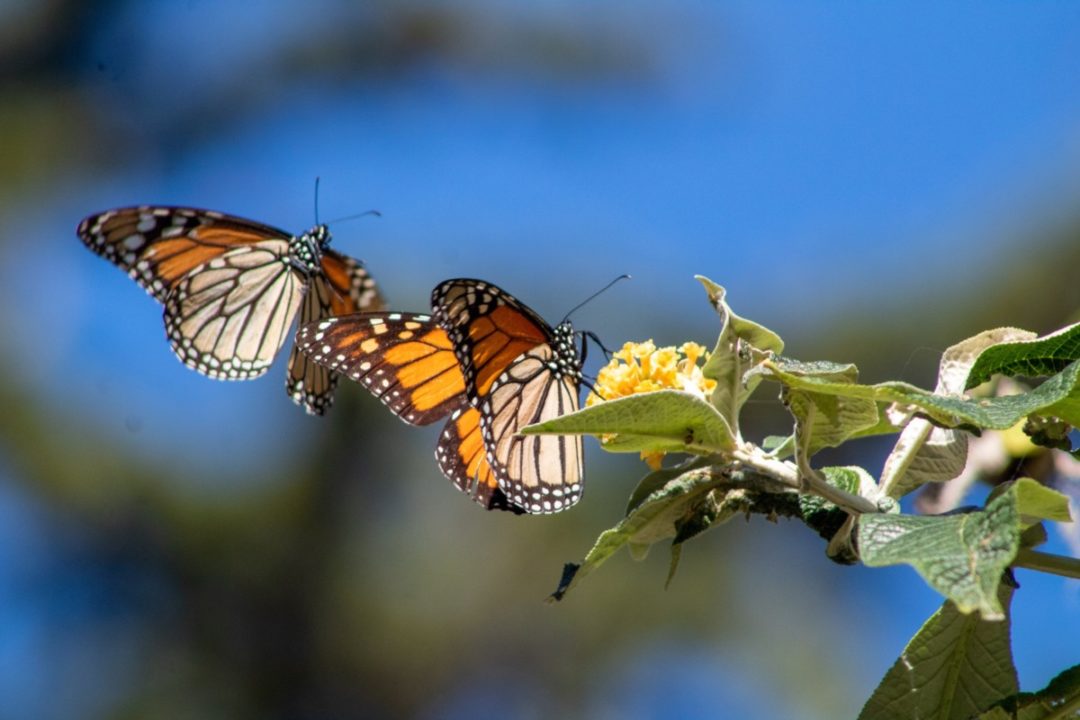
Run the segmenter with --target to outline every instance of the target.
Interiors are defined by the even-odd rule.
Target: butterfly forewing
[[[360,310],[378,310],[384,308],[384,303],[373,281],[361,263],[328,249],[323,254],[321,262],[323,274],[314,276],[309,282],[309,289],[301,306],[300,319],[301,326],[334,316],[354,313]],[[294,344],[289,360],[286,389],[289,396],[309,414],[323,415],[332,405],[338,374],[324,366],[314,362],[301,351],[299,344]]]
[[[540,344],[547,342],[551,335],[551,327],[533,311],[499,288],[483,281],[463,279],[447,281],[437,286],[432,295],[432,304],[438,321],[450,335],[458,358],[464,371],[470,396],[477,398],[487,395],[493,382],[511,362],[524,353]]]
[[[272,239],[289,240],[289,234],[275,228],[213,211],[181,207],[138,206],[111,210],[87,217],[78,225],[77,234],[87,247],[124,270],[156,299],[164,303],[170,290],[189,273],[232,248],[249,243]]]

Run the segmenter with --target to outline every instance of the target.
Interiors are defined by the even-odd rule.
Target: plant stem
[[[798,469],[793,463],[767,457],[759,452],[748,451],[741,448],[736,450],[731,454],[735,459],[761,473],[771,477],[791,488],[802,491],[802,486]],[[811,491],[850,513],[855,514],[880,512],[878,507],[868,499],[849,493],[826,482],[814,473],[804,476]]]
[[[1049,573],[1075,579],[1080,579],[1080,559],[1036,551],[1031,549],[1022,548],[1018,552],[1012,566]]]

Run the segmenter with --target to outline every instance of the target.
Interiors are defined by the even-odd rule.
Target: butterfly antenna
[[[314,196],[314,213],[316,225],[319,225],[318,199],[320,178],[317,175],[315,179]]]
[[[382,212],[373,209],[360,213],[335,219],[326,224],[333,225],[347,221],[370,215],[377,217],[382,217]]]
[[[565,322],[572,314],[585,305],[610,288],[616,283],[622,280],[631,278],[630,274],[622,274],[611,281],[606,285],[572,308],[564,317],[562,322]]]

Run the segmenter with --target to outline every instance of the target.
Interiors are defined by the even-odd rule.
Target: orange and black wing
[[[453,412],[441,433],[439,442],[436,448],[436,457],[440,470],[460,490],[468,495],[477,503],[489,510],[505,510],[520,514],[524,511],[512,504],[500,488],[487,457],[481,429],[479,411],[471,407],[462,399],[461,406]]]
[[[432,302],[438,322],[447,331],[464,374],[470,404],[477,409],[487,457],[498,484],[511,503],[531,513],[550,513],[564,510],[579,501],[583,488],[583,457],[581,436],[521,436],[520,429],[579,409],[580,365],[572,329],[567,322],[553,330],[542,318],[511,295],[487,282],[460,278],[444,282],[433,291]]]
[[[170,292],[189,274],[235,248],[271,241],[278,243],[278,254],[283,257],[287,251],[290,235],[276,228],[214,211],[183,207],[140,206],[110,210],[87,217],[78,225],[77,234],[89,249],[121,268],[159,302],[165,303]]]
[[[406,423],[424,426],[448,415],[464,400],[465,383],[447,335],[428,315],[382,312],[336,316],[300,326],[296,340],[298,347],[316,363],[362,384]]]
[[[385,310],[386,304],[375,283],[363,264],[353,258],[343,255],[333,250],[328,249],[323,252],[321,264],[325,277],[336,294],[331,306],[329,315],[341,315],[358,312],[375,312]]]
[[[432,292],[432,304],[436,320],[448,333],[464,373],[469,394],[474,405],[479,404],[490,391],[492,383],[518,357],[539,345],[547,343],[553,334],[550,326],[532,310],[501,289],[484,281],[465,279],[444,281]]]
[[[509,503],[499,488],[487,459],[477,411],[469,406],[465,394],[465,383],[448,337],[429,315],[381,312],[330,317],[318,322],[301,324],[297,334],[296,345],[316,363],[362,384],[405,422],[415,425],[427,425],[449,415],[436,449],[436,458],[441,471],[459,489],[485,508],[521,512]]]
[[[323,273],[312,278],[300,312],[300,325],[315,323],[328,317],[364,311],[384,310],[385,304],[373,280],[361,263],[352,258],[328,249],[323,251],[321,263]],[[326,366],[314,362],[294,344],[289,359],[286,390],[288,395],[309,414],[323,415],[332,404],[338,375]]]

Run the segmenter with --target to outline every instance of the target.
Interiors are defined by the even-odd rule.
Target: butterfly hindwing
[[[303,290],[302,279],[283,262],[272,242],[237,247],[194,271],[176,285],[166,298],[164,315],[167,335],[174,352],[188,366],[210,377],[228,380],[250,379],[264,374],[285,341],[301,300]]]
[[[453,411],[441,433],[439,442],[436,448],[436,459],[441,471],[457,488],[468,495],[476,502],[487,509],[508,510],[519,514],[525,512],[512,504],[500,488],[487,457],[481,429],[479,412],[462,399],[461,407]]]
[[[323,415],[332,403],[334,390],[337,383],[337,374],[314,362],[300,350],[299,344],[294,343],[289,356],[286,391],[292,400],[302,407],[310,414]],[[323,276],[315,276],[309,283],[309,288],[302,301],[299,322],[303,324],[318,321],[330,315],[336,300],[340,305],[345,302]]]
[[[281,251],[285,252],[290,235],[276,228],[222,213],[185,207],[139,206],[110,210],[87,217],[78,225],[77,234],[89,249],[121,268],[158,301],[164,303],[171,289],[192,271],[235,247],[275,239],[281,241]]]
[[[518,357],[493,384],[491,391],[482,404],[481,423],[485,442],[497,481],[511,502],[533,513],[558,512],[576,503],[582,494],[583,456],[581,437],[574,435],[522,435],[517,432],[525,426],[550,420],[579,409],[577,376],[569,372],[557,375],[551,368],[557,361],[555,352],[549,344],[542,344]]]

